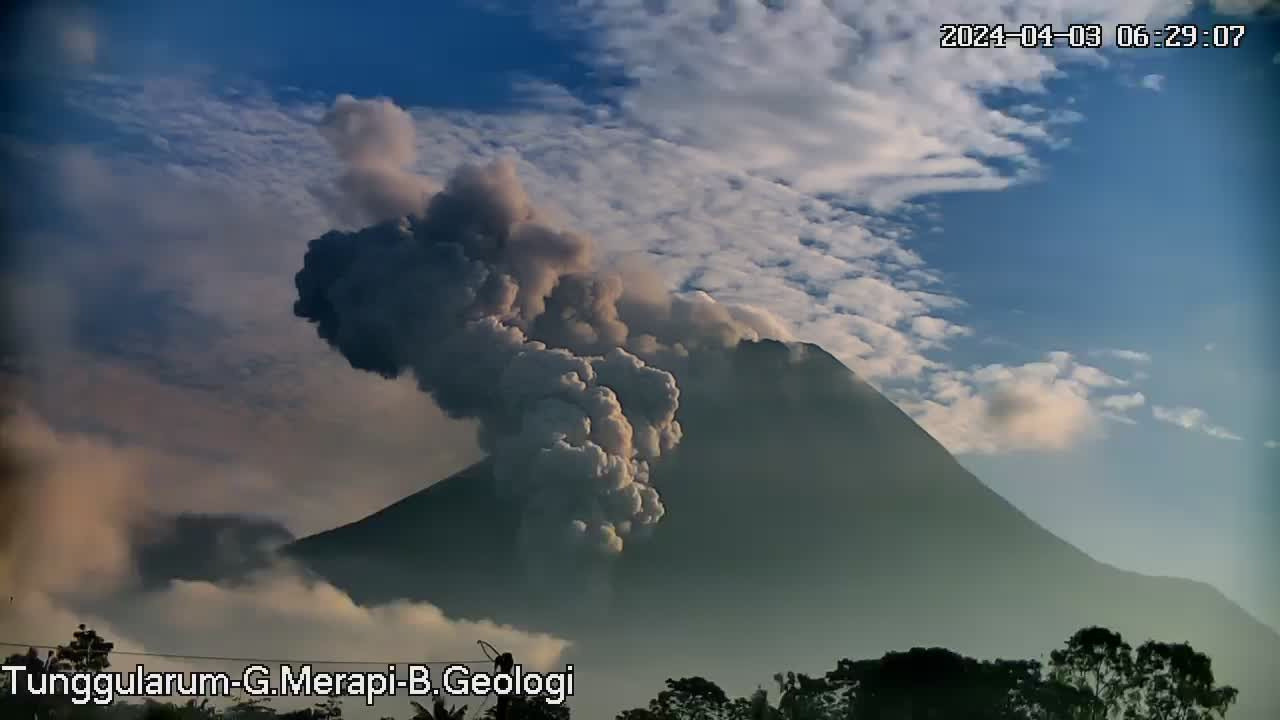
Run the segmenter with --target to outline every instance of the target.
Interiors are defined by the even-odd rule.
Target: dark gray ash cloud
[[[533,559],[575,556],[570,547],[607,555],[621,552],[628,538],[644,533],[662,518],[665,506],[649,479],[650,465],[679,443],[682,431],[676,416],[680,396],[675,377],[650,361],[681,356],[702,343],[723,345],[785,332],[766,312],[720,304],[705,296],[675,297],[651,276],[632,268],[604,272],[596,269],[596,247],[589,237],[552,226],[531,203],[509,159],[483,166],[463,165],[416,213],[383,212],[382,222],[353,232],[333,231],[311,241],[296,282],[295,314],[314,323],[318,333],[356,368],[392,378],[409,372],[451,417],[479,419],[482,446],[492,454],[498,486],[526,508],[522,543]],[[359,109],[364,102],[341,97],[326,122],[347,128],[335,146],[347,164],[366,165],[369,158],[404,157],[413,144],[384,105]],[[386,120],[358,125],[332,119],[344,114]]]

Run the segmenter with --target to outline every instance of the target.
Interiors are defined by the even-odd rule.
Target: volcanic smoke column
[[[679,393],[674,377],[623,350],[627,329],[617,318],[618,276],[592,273],[592,243],[587,237],[552,228],[540,220],[507,161],[484,167],[462,166],[420,213],[353,232],[332,231],[312,241],[295,281],[299,296],[293,312],[315,324],[319,335],[358,368],[392,378],[408,371],[451,417],[479,419],[482,446],[492,454],[499,489],[525,508],[521,539],[527,558],[540,564],[573,555],[569,547],[611,554],[622,552],[626,538],[654,526],[664,513],[662,502],[649,481],[649,464],[678,443],[682,433],[675,418]],[[589,356],[529,338],[536,328],[539,337],[573,337],[582,342],[564,344],[596,351]]]

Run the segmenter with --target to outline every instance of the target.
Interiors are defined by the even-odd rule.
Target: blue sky
[[[513,155],[532,197],[616,256],[643,254],[669,284],[770,311],[799,339],[820,343],[885,391],[989,484],[1051,530],[1104,561],[1135,570],[1208,580],[1273,626],[1280,625],[1280,580],[1274,560],[1280,516],[1280,419],[1275,381],[1280,364],[1273,314],[1280,290],[1275,191],[1280,170],[1280,34],[1275,21],[1196,8],[1189,22],[1250,22],[1241,49],[1113,50],[1092,55],[936,48],[936,27],[948,4],[923,2],[896,14],[889,3],[796,3],[777,11],[746,2],[737,14],[624,2],[549,4],[532,15],[478,2],[440,2],[351,8],[347,3],[130,3],[127,8],[42,11],[28,18],[28,43],[5,63],[21,94],[5,118],[5,155],[33,172],[23,192],[21,286],[31,311],[21,324],[43,364],[76,371],[36,383],[31,400],[42,424],[123,441],[148,469],[181,467],[194,480],[149,489],[164,507],[268,508],[297,533],[319,530],[385,504],[471,459],[469,429],[449,426],[405,385],[354,376],[290,324],[287,299],[305,240],[338,222],[319,191],[344,169],[315,126],[338,95],[388,98],[413,117],[417,156],[394,158],[388,171],[442,178],[458,163]],[[991,1],[988,19],[1159,23],[1182,15],[1182,2],[1061,2],[1053,13]],[[269,455],[272,448],[335,446],[364,480]],[[341,387],[346,406],[306,405],[309,386]],[[183,406],[154,416],[121,408],[150,403]],[[993,412],[1000,397],[1018,399],[1016,415]],[[1262,3],[1217,2],[1217,9],[1259,8]],[[68,410],[72,389],[94,399]]]

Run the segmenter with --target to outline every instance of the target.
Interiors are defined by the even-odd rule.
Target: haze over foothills
[[[22,464],[0,484],[0,584],[15,598],[0,616],[0,641],[54,643],[85,621],[126,649],[243,656],[413,658],[474,657],[477,636],[546,667],[571,650],[567,631],[421,600],[397,601],[274,558],[274,547],[361,519],[477,462],[521,505],[521,559],[549,575],[573,551],[624,556],[681,512],[672,494],[648,481],[671,452],[698,453],[717,426],[707,378],[684,364],[700,350],[765,338],[817,344],[883,394],[987,485],[1040,525],[1103,563],[1140,573],[1206,582],[1271,629],[1280,628],[1280,420],[1275,312],[1280,285],[1274,190],[1280,165],[1280,34],[1269,1],[969,3],[959,19],[945,2],[554,2],[530,10],[454,0],[408,8],[217,6],[39,7],[5,23],[3,154],[11,327],[3,362],[15,409],[3,431]],[[938,24],[954,22],[1249,23],[1238,49],[940,50]],[[759,486],[720,481],[698,508],[746,508]],[[608,477],[616,493],[603,505],[586,479],[555,495],[531,468],[550,476]],[[409,238],[459,238],[473,263],[406,243]],[[806,450],[829,447],[782,426],[751,430]],[[528,409],[520,398],[553,386],[557,403]],[[515,239],[501,252],[482,243],[496,227]],[[404,223],[310,243],[411,214]],[[229,580],[241,568],[269,566],[248,583]],[[702,421],[683,422],[684,390]],[[649,578],[641,550],[628,575]]]

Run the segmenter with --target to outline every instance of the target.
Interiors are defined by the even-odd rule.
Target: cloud
[[[1140,81],[1140,86],[1146,89],[1159,92],[1164,89],[1165,76],[1160,74],[1147,74],[1142,77]]]
[[[26,408],[16,407],[0,425],[5,451],[12,454],[16,470],[1,489],[0,503],[11,513],[14,524],[3,527],[4,537],[0,537],[0,586],[79,594],[108,592],[127,579],[131,570],[131,535],[144,521],[148,506],[147,490],[137,475],[140,453],[89,436],[59,433]]]
[[[645,133],[615,122],[533,111],[506,116],[415,110],[418,137],[431,137],[431,153],[418,153],[417,171],[444,178],[461,162],[486,162],[515,155],[519,174],[531,197],[555,220],[597,238],[607,265],[621,258],[643,257],[665,285],[703,291],[725,304],[769,309],[797,339],[820,342],[870,381],[917,376],[933,363],[924,353],[939,346],[937,320],[949,323],[948,338],[969,333],[948,314],[964,305],[939,286],[939,276],[901,242],[902,230],[891,224],[771,182],[745,176],[708,154],[653,140]],[[251,198],[248,203],[288,206],[301,229],[289,229],[287,237],[326,229],[315,224],[317,197],[292,188],[326,186],[341,171],[330,146],[314,129],[329,107],[282,105],[272,99],[248,94],[232,102],[197,87],[154,80],[144,86],[116,80],[72,102],[116,126],[170,141],[176,155],[166,158],[193,174],[192,182],[219,187],[234,181],[233,193]],[[175,119],[194,114],[211,119],[197,128]],[[258,162],[263,155],[274,158],[269,167]],[[937,319],[914,324],[916,315]]]
[[[35,643],[64,643],[78,623],[86,623],[114,642],[118,651],[178,652],[198,655],[360,659],[387,661],[476,657],[475,639],[481,636],[533,665],[548,667],[568,645],[565,641],[488,622],[450,619],[430,604],[403,602],[364,606],[336,588],[276,559],[248,575],[211,580],[191,579],[141,585],[137,576],[140,540],[157,526],[147,499],[155,482],[145,471],[146,461],[141,450],[109,442],[92,434],[58,431],[30,412],[22,408],[3,426],[6,449],[21,461],[22,473],[1,499],[6,507],[15,507],[19,523],[0,548],[0,583],[13,597],[0,617],[0,638]],[[228,551],[225,541],[188,549],[199,556]],[[177,661],[148,658],[150,669],[190,669]],[[200,663],[200,669],[238,670],[240,665]],[[205,538],[226,540],[225,531]],[[134,660],[120,657],[118,667]]]
[[[411,116],[386,98],[359,100],[349,95],[340,95],[319,123],[319,132],[332,146],[347,169],[332,183],[316,187],[314,192],[326,204],[337,221],[347,226],[370,224],[420,212],[424,209],[427,196],[437,188],[430,180],[408,170],[416,158],[415,129]]]
[[[1047,355],[1045,361],[1013,366],[994,364],[965,371],[943,370],[931,374],[929,397],[902,401],[904,405],[932,435],[954,452],[988,454],[1013,451],[1056,451],[1065,449],[1094,434],[1101,414],[1091,403],[1090,391],[1094,386],[1080,378],[1095,380],[1104,374],[1089,366],[1079,365],[1069,353],[1058,352]]]
[[[491,621],[453,620],[428,603],[402,601],[363,606],[337,588],[284,564],[258,573],[238,582],[175,581],[163,588],[76,605],[63,604],[54,596],[25,589],[17,593],[0,620],[0,635],[5,639],[44,644],[66,643],[77,624],[84,623],[115,644],[116,653],[161,653],[218,657],[284,659],[310,661],[344,660],[325,669],[356,672],[391,663],[483,660],[475,641],[482,638],[518,658],[523,665],[544,670],[552,669],[570,643],[547,634],[527,632]],[[182,658],[142,657],[117,654],[111,660],[118,671],[142,662],[149,671],[223,671],[239,677],[248,662]],[[273,703],[285,708],[309,705],[316,699],[275,697]],[[404,698],[381,700],[381,707],[404,707]],[[363,707],[363,700],[347,699],[346,705]]]
[[[895,3],[839,1],[824,3],[666,3],[637,1],[574,4],[558,18],[586,29],[599,67],[628,81],[618,98],[625,117],[667,141],[710,151],[757,177],[782,179],[801,192],[837,194],[846,200],[885,209],[919,194],[967,190],[998,190],[1036,175],[1035,147],[1055,147],[1061,141],[1048,117],[1030,117],[990,107],[983,96],[996,91],[1043,94],[1045,82],[1073,61],[1099,62],[1097,53],[1078,52],[1061,55],[1022,51],[958,54],[939,47],[938,25],[952,20],[953,8],[942,2],[915,3],[905,10]],[[1119,4],[1095,0],[1066,3],[1017,4],[980,0],[968,12],[1013,27],[1029,22],[1063,25],[1072,22],[1157,22],[1184,14],[1188,8],[1183,0],[1152,0]]]
[[[1076,365],[1072,371],[1072,379],[1083,384],[1093,388],[1108,388],[1126,386],[1127,382],[1119,378],[1114,377],[1095,367],[1080,365]]]
[[[1182,406],[1168,407],[1153,404],[1152,411],[1153,416],[1156,420],[1174,425],[1190,431],[1197,431],[1218,439],[1235,440],[1243,439],[1222,426],[1210,424],[1208,414],[1202,409]]]
[[[1114,395],[1103,398],[1099,405],[1102,409],[1100,413],[1105,419],[1130,425],[1137,425],[1136,421],[1124,413],[1145,404],[1147,398],[1140,392],[1136,392],[1129,395]]]
[[[1241,16],[1275,12],[1280,11],[1280,3],[1275,0],[1212,0],[1213,9],[1221,14]]]
[[[1101,401],[1101,405],[1105,408],[1119,412],[1124,412],[1144,405],[1146,401],[1145,396],[1139,391],[1129,395],[1117,395],[1106,397]]]
[[[1264,447],[1269,449],[1273,449],[1280,448],[1280,441],[1276,440],[1268,440],[1263,443]]]
[[[1100,357],[1109,357],[1134,363],[1146,365],[1151,363],[1151,356],[1147,353],[1129,349],[1101,349],[1089,353],[1093,356]]]
[[[18,329],[30,371],[17,378],[17,393],[54,425],[103,428],[137,451],[141,472],[169,478],[151,489],[152,501],[168,512],[267,512],[298,535],[323,530],[379,508],[481,458],[473,424],[450,419],[407,380],[390,382],[352,371],[344,359],[316,352],[314,335],[291,314],[293,275],[309,234],[324,227],[291,214],[289,204],[238,195],[214,183],[87,152],[53,154],[48,165],[63,169],[46,180],[62,190],[60,210],[82,231],[21,238],[33,265],[14,293],[23,310]],[[114,248],[110,260],[88,249],[89,245]]]

